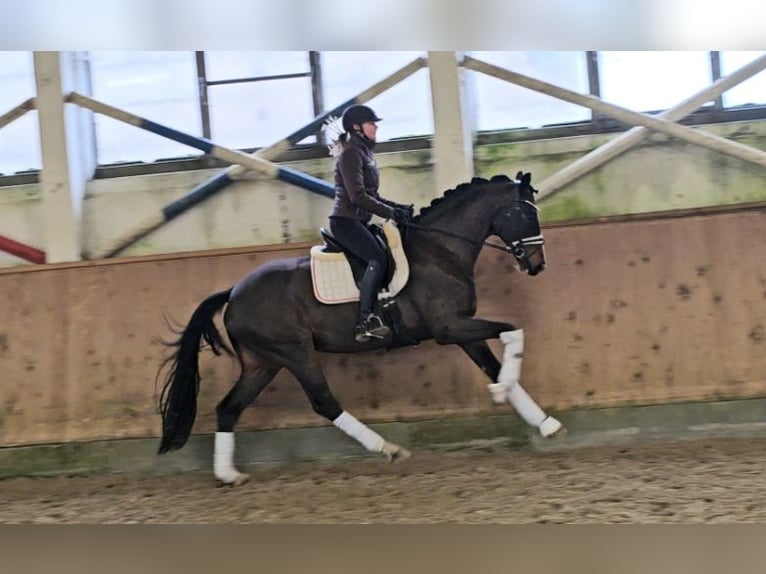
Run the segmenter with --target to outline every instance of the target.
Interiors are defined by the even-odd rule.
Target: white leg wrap
[[[235,442],[233,432],[216,432],[214,443],[214,473],[215,477],[223,482],[230,483],[237,481],[240,474],[234,466],[233,461]]]
[[[497,383],[492,383],[488,384],[488,388],[490,392],[492,399],[493,403],[500,405],[505,403],[508,399],[508,385],[504,383],[499,382]]]
[[[526,423],[533,427],[538,428],[542,436],[547,437],[558,431],[562,426],[560,422],[554,418],[547,415],[531,397],[519,382],[521,375],[524,341],[524,336],[522,328],[517,330],[500,333],[500,338],[504,345],[503,362],[496,382],[488,385],[494,403],[501,404],[508,400]]]
[[[537,428],[542,436],[547,437],[553,435],[562,428],[562,424],[556,419],[546,414],[529,395],[519,382],[515,382],[511,387],[507,394],[508,399],[519,414],[529,425]]]
[[[514,384],[520,380],[523,355],[524,336],[523,329],[518,329],[514,331],[508,331],[500,333],[500,338],[504,345],[503,359],[496,383],[489,384],[488,388],[491,394],[492,400],[495,404],[503,404],[510,399],[508,394]]]
[[[344,411],[332,422],[335,426],[360,443],[368,450],[374,452],[382,452],[385,441],[382,437],[370,429],[350,414]]]
[[[519,414],[530,426],[539,427],[545,419],[547,415],[543,411],[529,395],[519,382],[515,382],[508,392],[508,399]]]
[[[507,331],[500,334],[500,338],[504,345],[504,351],[502,365],[498,378],[498,382],[509,384],[520,380],[521,376],[524,342],[524,333],[522,328],[514,331]]]

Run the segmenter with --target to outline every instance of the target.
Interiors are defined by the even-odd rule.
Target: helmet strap
[[[376,142],[368,137],[364,132],[360,125],[358,129],[354,129],[352,125],[353,132],[351,133],[355,133],[359,135],[368,145],[373,146]]]

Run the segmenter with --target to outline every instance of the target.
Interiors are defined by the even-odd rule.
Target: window
[[[672,108],[690,96],[709,86],[712,81],[712,76],[709,52],[607,52],[598,52],[602,98],[607,102],[636,111],[656,111]]]
[[[238,149],[258,148],[273,145],[313,120],[318,114],[339,106],[426,53],[415,51],[248,51],[215,51],[207,52],[91,52],[94,98],[191,135],[208,137],[222,146]],[[727,75],[764,52],[621,52],[597,52],[595,60],[584,51],[469,51],[473,58],[580,93],[599,93],[602,100],[636,111],[651,112],[668,109],[709,86],[720,61],[721,74]],[[588,122],[595,116],[590,109],[471,70],[464,70],[468,105],[476,131],[519,130]],[[377,138],[381,141],[434,134],[429,73],[425,67],[367,102],[383,118]],[[95,118],[99,164],[201,156],[203,152],[97,114]],[[703,121],[723,121],[735,114],[762,117],[757,106],[766,106],[766,73],[760,74],[723,95],[724,107],[756,106],[755,110],[720,110],[710,101]],[[27,169],[40,164],[36,129],[32,138],[7,132],[0,135],[5,169]],[[17,76],[0,95],[7,109],[23,101],[23,78]],[[24,62],[31,83],[31,59],[26,52],[5,52],[2,56],[8,74]],[[596,122],[578,126],[578,133],[608,129]],[[311,136],[298,143],[313,144],[317,139]],[[564,125],[557,133],[575,133]],[[16,145],[21,141],[29,145],[29,152]]]
[[[723,98],[724,107],[751,105],[766,105],[766,71],[760,73],[724,93]],[[721,74],[726,76],[761,56],[765,52],[748,52],[742,51],[738,52],[722,51],[721,56]]]
[[[309,51],[219,52],[204,52],[207,94],[211,139],[225,147],[240,148],[264,147],[278,142],[288,135],[310,122],[316,116],[313,103]]]
[[[325,108],[332,109],[384,79],[425,53],[415,52],[330,51],[321,53]],[[433,134],[433,122],[428,71],[424,68],[367,102],[382,119],[377,136],[379,142],[403,137]]]
[[[0,129],[0,174],[9,175],[22,171],[39,170],[42,164],[40,149],[39,131],[36,111],[30,111]],[[3,87],[0,91],[0,115],[4,114],[35,95],[36,91],[32,52],[12,51],[0,51],[0,83]]]
[[[308,74],[310,70],[308,52],[302,51],[205,51],[206,76],[209,83],[236,81],[294,74]]]
[[[194,52],[100,52],[91,52],[91,66],[94,98],[105,103],[167,126],[195,136],[202,136],[194,56]],[[98,164],[140,161],[148,162],[173,157],[201,155],[200,151],[152,133],[99,114],[95,114]]]
[[[586,121],[592,117],[589,109],[474,71],[469,71],[468,79],[475,98],[476,129],[484,131],[519,128],[536,128],[552,124]],[[522,52],[518,51],[494,52],[475,51],[468,54],[473,58],[581,93],[588,93],[588,78],[585,52]]]

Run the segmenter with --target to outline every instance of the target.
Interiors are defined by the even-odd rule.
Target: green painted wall
[[[541,202],[544,221],[563,220],[766,200],[765,170],[759,166],[655,133],[632,149]],[[325,225],[332,201],[288,185],[251,174],[200,206],[127,249],[125,255],[135,255],[276,243],[287,243],[317,240],[319,227]],[[83,240],[86,257],[96,257],[109,239],[122,235],[220,170],[198,170],[95,180],[88,183],[83,209]],[[537,183],[620,134],[593,135],[519,142],[514,132],[493,134],[492,142],[475,147],[475,173],[487,177],[501,172],[513,176],[518,170],[531,171]],[[432,156],[429,149],[377,154],[383,181],[381,192],[391,199],[423,206],[445,191],[435,189]],[[36,185],[0,188],[0,233],[39,247],[45,244],[39,214],[39,193]],[[766,121],[711,125],[699,129],[766,151]],[[332,158],[325,158],[286,164],[317,177],[332,180]],[[0,266],[23,264],[21,260],[0,253]]]
[[[603,165],[541,202],[544,219],[550,221],[689,208],[766,200],[766,170],[754,164],[655,133],[621,156]],[[516,143],[500,143],[476,147],[476,173],[484,176],[517,168],[533,172],[533,181],[541,182],[575,160],[620,134],[567,138]],[[699,129],[766,151],[766,122],[743,122],[708,126]]]

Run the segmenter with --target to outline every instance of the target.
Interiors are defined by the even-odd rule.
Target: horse
[[[489,246],[512,254],[516,269],[534,277],[546,268],[544,244],[530,173],[518,172],[514,180],[503,174],[487,179],[477,177],[443,193],[403,225],[401,236],[409,265],[409,280],[396,296],[397,326],[386,338],[357,342],[354,337],[356,302],[326,305],[314,298],[309,256],[273,260],[256,268],[229,289],[211,295],[200,303],[175,341],[165,343],[174,349],[162,365],[169,368],[158,400],[163,429],[158,454],[182,448],[190,435],[196,414],[199,383],[198,353],[204,341],[216,355],[227,353],[238,360],[241,373],[231,389],[216,406],[217,426],[214,440],[213,473],[220,484],[239,485],[249,478],[234,467],[234,429],[243,410],[248,407],[284,367],[298,380],[314,411],[372,452],[381,453],[390,461],[403,460],[412,454],[405,448],[388,441],[343,409],[329,388],[317,352],[358,353],[433,340],[439,345],[458,345],[492,382],[488,384],[494,403],[510,402],[529,424],[538,428],[543,436],[552,436],[562,429],[561,423],[544,413],[519,384],[524,331],[509,323],[477,318],[474,267],[482,247]],[[505,347],[503,364],[495,357],[486,340],[500,337]],[[223,322],[230,343],[229,347],[212,320],[224,307]],[[503,240],[501,245],[488,241],[491,235]]]

